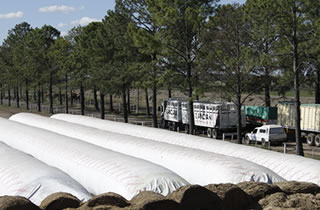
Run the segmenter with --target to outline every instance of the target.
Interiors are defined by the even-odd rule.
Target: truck
[[[194,122],[197,130],[205,130],[208,137],[213,138],[220,138],[224,132],[232,132],[236,131],[237,125],[237,112],[236,105],[231,102],[221,102],[213,101],[209,102],[203,101],[193,101],[194,118]],[[189,114],[188,101],[179,99],[170,98],[166,103],[163,113],[163,117],[164,123],[168,125],[169,129],[175,130],[180,129],[185,129],[187,133],[189,129],[189,120],[188,118]],[[241,113],[242,127],[245,127],[246,123],[245,110],[242,108]]]
[[[301,119],[300,123],[302,134],[302,136],[306,138],[306,142],[310,145],[320,147],[320,104],[300,104],[301,115]],[[295,102],[281,102],[277,105],[278,111],[278,124],[281,125],[287,129],[287,132],[294,131],[295,127]]]

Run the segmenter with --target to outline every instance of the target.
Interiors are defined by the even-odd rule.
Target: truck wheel
[[[246,136],[244,140],[244,143],[248,145],[250,145],[250,140],[248,136]]]
[[[307,145],[314,146],[315,142],[315,134],[311,133],[309,133],[306,138],[307,143],[309,144]]]
[[[320,147],[320,134],[316,135],[316,136],[314,140],[315,146]]]
[[[218,130],[216,129],[212,129],[212,138],[217,139],[218,139]]]
[[[186,135],[187,134],[189,134],[189,125],[187,123],[184,127]]]
[[[176,123],[175,121],[173,124],[173,131],[177,131],[178,125],[177,121]]]
[[[212,138],[212,128],[207,128],[207,136],[208,138]]]

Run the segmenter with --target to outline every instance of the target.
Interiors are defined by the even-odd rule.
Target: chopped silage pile
[[[258,183],[250,182],[245,182],[237,184],[223,184],[209,185],[204,187],[197,185],[184,186],[177,190],[166,196],[149,191],[145,191],[138,194],[129,201],[121,196],[114,193],[106,193],[95,196],[88,201],[83,203],[76,198],[69,194],[63,193],[57,193],[46,198],[39,207],[22,197],[6,196],[0,197],[0,210],[7,210],[12,209],[37,210],[44,209],[48,210],[55,209],[63,209],[92,210],[96,209],[131,210],[192,210],[200,209],[205,210],[226,210],[257,209],[288,209],[311,210],[320,209],[320,187],[312,183],[294,182],[283,182],[275,184]]]

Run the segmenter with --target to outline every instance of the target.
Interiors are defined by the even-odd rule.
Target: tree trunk
[[[8,105],[10,108],[11,104],[11,91],[9,87],[8,92]]]
[[[126,89],[125,85],[122,89],[122,98],[123,108],[123,112],[124,122],[127,123],[128,123],[128,113],[127,109],[126,96]]]
[[[44,90],[42,86],[41,87],[41,102],[44,103]]]
[[[1,89],[0,96],[0,104],[3,105],[3,97],[4,99],[3,91]]]
[[[0,88],[0,104],[3,105],[3,99],[4,97],[2,87],[3,87],[1,83]]]
[[[70,105],[72,108],[73,104],[73,92],[71,88],[70,93]]]
[[[26,79],[25,83],[25,87],[26,85],[25,90],[25,95],[26,95],[25,97],[26,101],[25,99],[26,103],[26,106],[27,110],[30,110],[29,99],[29,91],[28,82]]]
[[[38,112],[41,112],[41,85],[42,84],[38,83],[38,95],[37,93],[38,97],[37,102],[38,108]]]
[[[49,113],[52,114],[53,114],[53,80],[52,75],[50,72],[49,87]]]
[[[316,78],[315,93],[315,104],[320,104],[320,70],[319,68],[320,66],[319,66],[316,72]]]
[[[140,91],[138,87],[137,89],[137,95],[136,108],[136,113],[139,113],[140,97]]]
[[[60,87],[59,88],[59,104],[62,105],[63,104],[62,97],[62,91]]]
[[[147,116],[150,116],[150,111],[149,100],[148,97],[149,99],[148,94],[148,90],[146,87],[145,90],[146,102]]]
[[[171,98],[172,96],[172,89],[170,87],[168,90],[168,98]]]
[[[104,96],[105,98],[104,92],[103,94],[100,90],[100,102],[101,112],[100,110],[101,117],[100,115],[101,119],[105,119],[105,103]]]
[[[99,108],[97,96],[97,89],[95,85],[93,89],[94,97],[94,104],[96,111],[99,111]]]
[[[19,93],[19,89],[20,88],[16,87],[16,92],[15,90],[16,94],[16,107],[19,108],[20,108],[20,102]]]
[[[265,105],[266,107],[270,107],[271,106],[270,93],[270,77],[269,70],[267,67],[265,70],[264,88],[265,98]]]
[[[241,108],[241,96],[238,95],[237,98],[237,105],[236,103],[237,109],[237,122],[238,120],[237,125],[237,140],[238,144],[242,144],[242,135],[241,131],[242,127],[242,123]]]
[[[153,125],[154,128],[158,128],[157,113],[157,88],[155,84],[153,87],[152,105],[152,111],[153,109],[152,113]]]
[[[21,87],[17,89],[19,89],[20,102],[22,99],[23,101],[23,88]]]
[[[295,77],[294,81],[295,97],[295,105],[296,111],[295,115],[296,115],[295,127],[296,145],[296,154],[302,156],[304,156],[304,154],[301,136],[301,127],[300,122],[301,118],[300,111],[300,99],[299,80],[299,74],[298,72],[296,62],[297,64],[297,56],[294,57],[296,57],[294,60],[294,67]]]
[[[33,92],[33,100],[36,101],[37,101],[37,91],[36,87],[34,87]]]
[[[114,112],[113,103],[113,95],[111,94],[109,95],[110,105],[110,112]]]
[[[66,73],[65,75],[65,113],[69,113],[68,96],[68,77]]]
[[[296,140],[296,154],[302,156],[304,156],[304,154],[301,136],[301,127],[300,122],[301,118],[300,111],[300,84],[299,82],[300,70],[298,69],[299,65],[298,43],[297,32],[297,12],[298,11],[294,10],[293,23],[294,28],[293,29],[293,61],[294,81],[295,98],[296,114],[295,128]]]
[[[241,104],[242,106],[241,99],[241,81],[240,72],[240,68],[238,65],[238,70],[237,70],[239,74],[237,76],[237,95],[236,93],[237,101],[237,105],[236,103],[237,109],[237,140],[238,144],[242,144],[242,135],[241,131],[242,127],[241,112]]]
[[[130,99],[130,88],[128,88],[127,91],[127,106],[128,114],[131,114],[131,110],[130,107],[131,106],[130,102],[131,104]]]
[[[192,78],[191,65],[192,64],[188,63],[187,68],[187,72],[188,88],[189,106],[189,111],[188,115],[189,121],[189,134],[193,135],[194,133],[195,128],[194,123],[194,118],[193,101],[193,93]]]
[[[80,97],[81,111],[81,115],[84,115],[85,113],[85,99],[84,92],[84,88],[82,84],[82,83],[81,81],[80,88]]]

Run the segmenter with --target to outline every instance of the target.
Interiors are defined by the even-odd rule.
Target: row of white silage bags
[[[272,183],[285,180],[272,171],[264,167],[243,159],[228,156],[191,148],[175,145],[127,135],[104,131],[102,130],[50,118],[28,113],[19,113],[11,117],[10,120],[41,128],[64,135],[91,143],[108,149],[139,158],[144,159],[163,166],[173,171],[185,179],[192,184],[196,184],[205,185],[215,183],[237,183],[245,181],[250,181]]]
[[[189,183],[182,178],[171,171],[163,167],[141,159],[136,158],[106,149],[92,144],[45,130],[16,122],[2,118],[0,118],[0,141],[1,141],[19,150],[29,154],[47,164],[55,167],[67,173],[84,187],[92,194],[99,194],[109,192],[113,192],[121,195],[127,199],[130,199],[141,191],[151,191],[160,193],[166,195]]]
[[[1,142],[0,143],[0,196],[8,195],[13,196],[23,196],[30,200],[38,206],[47,196],[57,192],[65,192],[70,193],[77,197],[79,200],[86,201],[91,197],[84,187],[83,187],[69,176],[60,170],[50,166],[36,159],[29,155],[15,149]]]
[[[233,143],[223,141],[200,137],[160,129],[145,127],[117,122],[82,116],[63,114],[52,115],[53,118],[70,122],[84,125],[118,133],[141,137],[157,141],[203,150],[245,159],[266,167],[270,169],[287,180],[291,180],[311,182],[318,184],[320,184],[320,161],[299,156],[285,154],[261,149],[244,145],[233,144]]]

